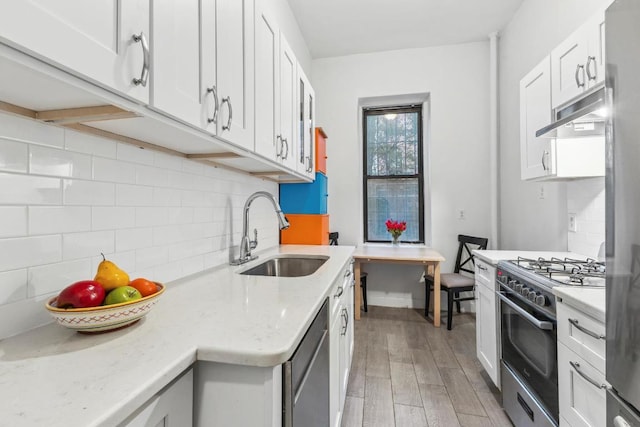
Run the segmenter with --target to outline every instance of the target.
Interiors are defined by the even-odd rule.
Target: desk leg
[[[433,317],[434,321],[434,327],[440,327],[441,301],[440,273],[440,263],[436,262],[434,266],[433,283],[434,281],[434,298],[433,296],[434,304],[434,313]]]
[[[356,259],[354,263],[354,284],[355,288],[354,309],[354,316],[355,320],[360,320],[360,307],[362,296],[362,290],[360,284],[360,275],[361,269],[360,262]]]

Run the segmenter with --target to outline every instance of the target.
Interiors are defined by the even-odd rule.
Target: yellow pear
[[[114,263],[105,258],[104,254],[100,254],[103,256],[103,261],[99,264],[94,281],[98,282],[104,289],[107,292],[118,287],[129,285],[129,275]]]

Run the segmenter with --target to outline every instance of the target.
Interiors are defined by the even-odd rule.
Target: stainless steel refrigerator
[[[607,170],[606,179],[607,277],[606,300],[606,378],[611,387],[607,394],[607,427],[640,426],[640,0],[616,0],[607,10],[605,15],[606,53],[606,99],[610,113],[605,125]]]

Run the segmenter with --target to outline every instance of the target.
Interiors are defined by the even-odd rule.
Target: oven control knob
[[[520,293],[521,295],[526,297],[530,291],[531,289],[525,286],[524,285],[521,289]]]
[[[544,306],[542,307],[549,305],[549,302],[546,296],[545,296],[541,294],[535,297],[535,303],[540,306]]]
[[[517,281],[513,287],[514,290],[519,293],[522,290],[523,286],[521,283],[517,283]]]
[[[530,290],[527,294],[527,299],[533,302],[535,302],[535,301],[537,294],[534,290]]]

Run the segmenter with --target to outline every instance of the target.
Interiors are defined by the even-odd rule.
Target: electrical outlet
[[[466,216],[465,211],[464,209],[458,209],[458,219],[461,220],[465,220]]]
[[[574,213],[569,213],[568,218],[568,230],[571,232],[577,232],[577,215]]]
[[[541,185],[539,189],[539,199],[545,199],[545,190],[544,185]]]

